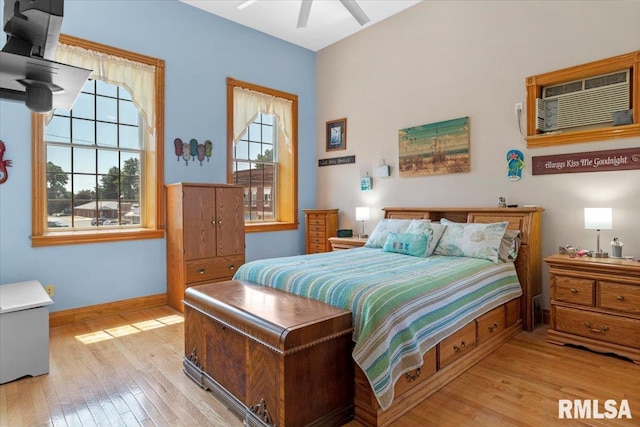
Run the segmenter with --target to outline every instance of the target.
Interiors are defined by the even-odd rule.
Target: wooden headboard
[[[522,242],[515,264],[519,280],[523,289],[521,308],[521,314],[524,329],[531,331],[534,326],[534,303],[533,298],[542,293],[541,278],[541,217],[544,209],[539,207],[527,208],[404,208],[387,207],[383,209],[385,218],[412,219],[429,219],[435,222],[443,218],[456,222],[488,223],[508,221],[508,230],[521,230]]]

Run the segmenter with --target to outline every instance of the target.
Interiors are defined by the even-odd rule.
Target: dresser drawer
[[[308,252],[309,254],[327,252],[326,245],[327,244],[311,243],[310,242]]]
[[[594,294],[594,281],[592,280],[580,279],[572,277],[556,275],[554,279],[555,285],[553,299],[560,301],[583,305],[589,306],[593,306]]]
[[[640,286],[629,285],[603,281],[599,281],[598,295],[599,307],[609,309],[630,313],[640,314]]]
[[[476,319],[477,327],[477,334],[478,344],[480,344],[489,338],[504,330],[505,326],[505,307],[503,305],[492,310]]]
[[[476,328],[475,321],[473,321],[449,337],[444,339],[438,344],[439,354],[439,370],[450,364],[476,347]]]
[[[220,257],[186,262],[186,282],[188,283],[230,278],[234,275],[238,267],[244,263],[244,255],[236,255],[238,256]]]
[[[325,228],[325,225],[326,221],[324,216],[322,215],[309,215],[308,220],[308,222],[309,226],[320,227]]]
[[[424,381],[429,381],[431,376],[436,372],[436,348],[434,347],[427,352],[423,357],[423,363],[420,368],[409,371],[397,380],[394,387],[394,396],[397,397],[401,395],[410,389],[412,389]]]
[[[326,238],[326,233],[324,229],[322,230],[309,230],[308,234],[309,238],[324,239]]]
[[[559,331],[603,341],[635,348],[640,348],[640,320],[593,312],[569,308],[567,307],[555,306],[555,329]]]
[[[312,237],[310,236],[308,240],[309,244],[312,245],[321,245],[323,249],[326,248],[327,244],[327,239],[323,237]]]

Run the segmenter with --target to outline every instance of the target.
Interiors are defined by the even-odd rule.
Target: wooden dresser
[[[183,312],[182,302],[186,288],[193,285],[227,280],[232,278],[237,268],[245,262],[244,201],[243,186],[219,184],[205,184],[179,183],[167,185],[167,288],[168,304],[173,308]]]
[[[338,225],[338,209],[303,209],[305,216],[306,250],[307,254],[326,252],[331,251],[331,245],[328,239],[337,235]]]
[[[551,305],[550,327],[548,331],[548,341],[553,343],[581,345],[595,351],[616,354],[626,357],[640,364],[640,263],[621,259],[581,257],[571,258],[567,255],[554,255],[544,259],[550,271]]]
[[[246,281],[226,281],[228,282],[190,287],[185,294],[185,357],[183,362],[185,373],[202,387],[210,390],[249,426],[341,426],[353,418],[353,362],[351,358],[352,317],[351,312],[317,301]]]

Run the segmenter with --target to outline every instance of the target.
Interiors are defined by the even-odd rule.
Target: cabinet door
[[[244,196],[242,188],[225,188],[221,187],[216,189],[217,213],[216,211],[217,225],[217,256],[226,256],[240,254],[244,254],[245,237],[244,226]]]
[[[216,188],[194,186],[196,187],[183,187],[183,227],[185,260],[192,260],[212,257],[216,257]]]

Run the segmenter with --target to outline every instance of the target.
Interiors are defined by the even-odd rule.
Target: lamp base
[[[606,252],[592,252],[590,256],[594,258],[608,258],[608,253]]]

